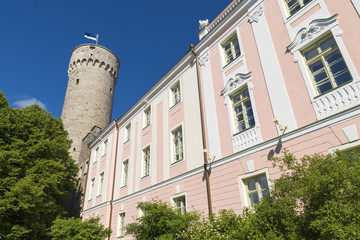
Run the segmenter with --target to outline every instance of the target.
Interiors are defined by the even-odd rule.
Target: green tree
[[[285,156],[280,159],[274,159],[275,163],[284,173],[280,178],[274,181],[274,188],[272,191],[272,197],[263,201],[256,205],[254,211],[249,211],[246,215],[245,227],[252,233],[249,238],[267,239],[360,239],[360,155],[357,153],[346,154],[339,152],[325,156],[321,155],[307,156],[297,160],[291,153],[285,151]]]
[[[100,218],[98,217],[96,218],[91,218],[84,220],[86,221],[81,221],[81,219],[75,218],[71,218],[67,219],[57,218],[54,223],[51,229],[50,235],[53,237],[52,240],[102,240],[110,236],[111,232],[110,228],[104,229],[104,226],[100,222]]]
[[[63,206],[70,190],[75,187],[75,178],[77,171],[77,167],[69,155],[68,151],[70,147],[71,141],[67,139],[67,134],[64,130],[61,120],[53,117],[37,105],[33,105],[22,109],[14,109],[10,107],[3,93],[0,91],[0,224],[0,239],[46,239],[48,230],[56,216],[63,213]]]
[[[179,234],[184,231],[187,231],[189,227],[191,222],[199,220],[198,214],[194,212],[189,212],[184,215],[179,213],[171,207],[168,203],[158,200],[154,200],[147,202],[139,202],[137,208],[139,209],[144,213],[142,217],[137,218],[137,222],[131,223],[126,226],[126,235],[132,235],[138,240],[148,240],[159,239],[165,240],[177,239],[179,240],[188,238],[182,238]]]

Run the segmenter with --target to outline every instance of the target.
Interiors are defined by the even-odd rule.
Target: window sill
[[[151,127],[151,124],[144,126],[142,130],[146,130],[150,125]]]
[[[332,90],[329,90],[314,97],[314,100],[316,100],[316,99],[324,96],[325,95],[337,90],[342,87],[344,87],[344,86],[353,82],[353,79],[336,87],[331,89]]]
[[[146,179],[150,177],[150,174],[147,175],[140,178],[140,180],[142,180]]]
[[[255,125],[246,129],[239,132],[236,132],[234,135],[233,133],[233,137],[234,137],[243,133],[252,129],[256,127],[256,123]]]
[[[179,104],[183,101],[182,100],[177,103],[172,105],[169,109],[169,111],[170,111],[179,105],[181,105]]]
[[[185,161],[184,157],[183,159],[175,162],[172,162],[170,166],[171,167],[175,166],[184,162]]]

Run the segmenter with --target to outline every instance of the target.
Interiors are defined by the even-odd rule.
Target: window
[[[95,184],[95,178],[92,178],[91,181],[89,195],[88,201],[89,200],[93,199],[92,198],[93,193]]]
[[[233,35],[233,36],[229,38],[226,42],[222,44],[223,49],[225,57],[225,63],[226,65],[230,63],[240,56],[240,49],[238,40],[236,34]]]
[[[124,143],[130,140],[131,126],[130,122],[125,128]]]
[[[93,163],[95,163],[96,162],[98,157],[99,147],[97,147],[94,154]]]
[[[178,212],[180,214],[185,215],[186,213],[186,201],[185,196],[180,196],[182,197],[174,198],[173,200],[174,204],[174,208],[176,212]]]
[[[180,102],[181,101],[180,84],[179,82],[177,83],[173,86],[171,88],[171,106],[173,106]]]
[[[150,125],[151,121],[151,109],[149,106],[148,108],[144,110],[144,128]]]
[[[254,126],[255,124],[254,116],[250,99],[249,93],[247,87],[240,90],[231,96],[230,97],[232,102],[234,118],[235,118],[235,128],[236,132],[240,132]]]
[[[117,238],[123,238],[125,235],[125,212],[121,212],[123,213],[119,213],[119,217],[118,230]]]
[[[302,8],[305,5],[311,1],[312,0],[285,0],[286,5],[289,15],[292,15]]]
[[[98,190],[98,194],[96,195],[100,196],[102,194],[103,186],[104,177],[104,173],[103,171],[100,175],[99,180]]]
[[[123,160],[122,173],[122,185],[121,185],[122,187],[127,186],[128,178],[128,168],[129,162],[130,161],[126,160],[124,162]]]
[[[258,203],[262,198],[269,197],[269,189],[267,180],[266,175],[261,175],[248,179],[244,180],[244,181],[246,192],[248,202],[248,206],[251,207],[256,203]]]
[[[183,139],[182,132],[182,128],[181,126],[172,131],[173,150],[173,163],[179,162],[179,161],[183,160]]]
[[[86,175],[87,174],[89,161],[87,161],[85,162],[84,175]]]
[[[332,90],[338,86],[342,85],[351,81],[352,77],[343,58],[333,37],[330,36],[315,43],[302,52],[305,59],[306,64],[310,72],[317,94],[322,94]]]
[[[143,150],[143,160],[142,173],[142,177],[144,177],[149,176],[150,172],[150,147],[148,147]]]
[[[108,140],[105,140],[103,144],[102,155],[102,156],[106,155],[107,150]]]

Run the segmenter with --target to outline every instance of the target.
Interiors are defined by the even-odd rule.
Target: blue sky
[[[2,48],[0,60],[0,90],[4,92],[11,106],[20,107],[36,102],[56,117],[60,117],[68,80],[67,69],[72,49],[82,43],[95,43],[83,37],[86,31],[95,34],[99,33],[99,44],[113,51],[120,60],[120,67],[118,81],[115,91],[113,114],[113,119],[121,116],[188,51],[189,45],[198,43],[198,20],[208,19],[212,20],[229,4],[230,0],[223,1],[215,0],[185,0],[175,1],[155,0],[151,1],[141,0],[136,1],[110,0],[97,1],[89,0],[45,0],[14,0],[0,2],[0,41]]]

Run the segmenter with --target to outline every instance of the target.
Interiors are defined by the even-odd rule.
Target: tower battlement
[[[103,46],[92,44],[83,44],[78,46],[72,51],[68,71],[69,75],[79,67],[90,66],[97,67],[106,71],[116,80],[117,80],[119,66],[120,62],[116,55],[111,51]]]
[[[94,126],[98,126],[100,129],[104,129],[111,121],[112,110],[114,93],[114,89],[117,82],[118,72],[120,62],[117,56],[111,51],[105,47],[93,44],[83,44],[74,48],[71,54],[68,71],[69,77],[66,94],[61,117],[64,123],[64,127],[68,132],[69,138],[73,140],[70,153],[75,161],[79,161],[82,143],[81,140]]]

